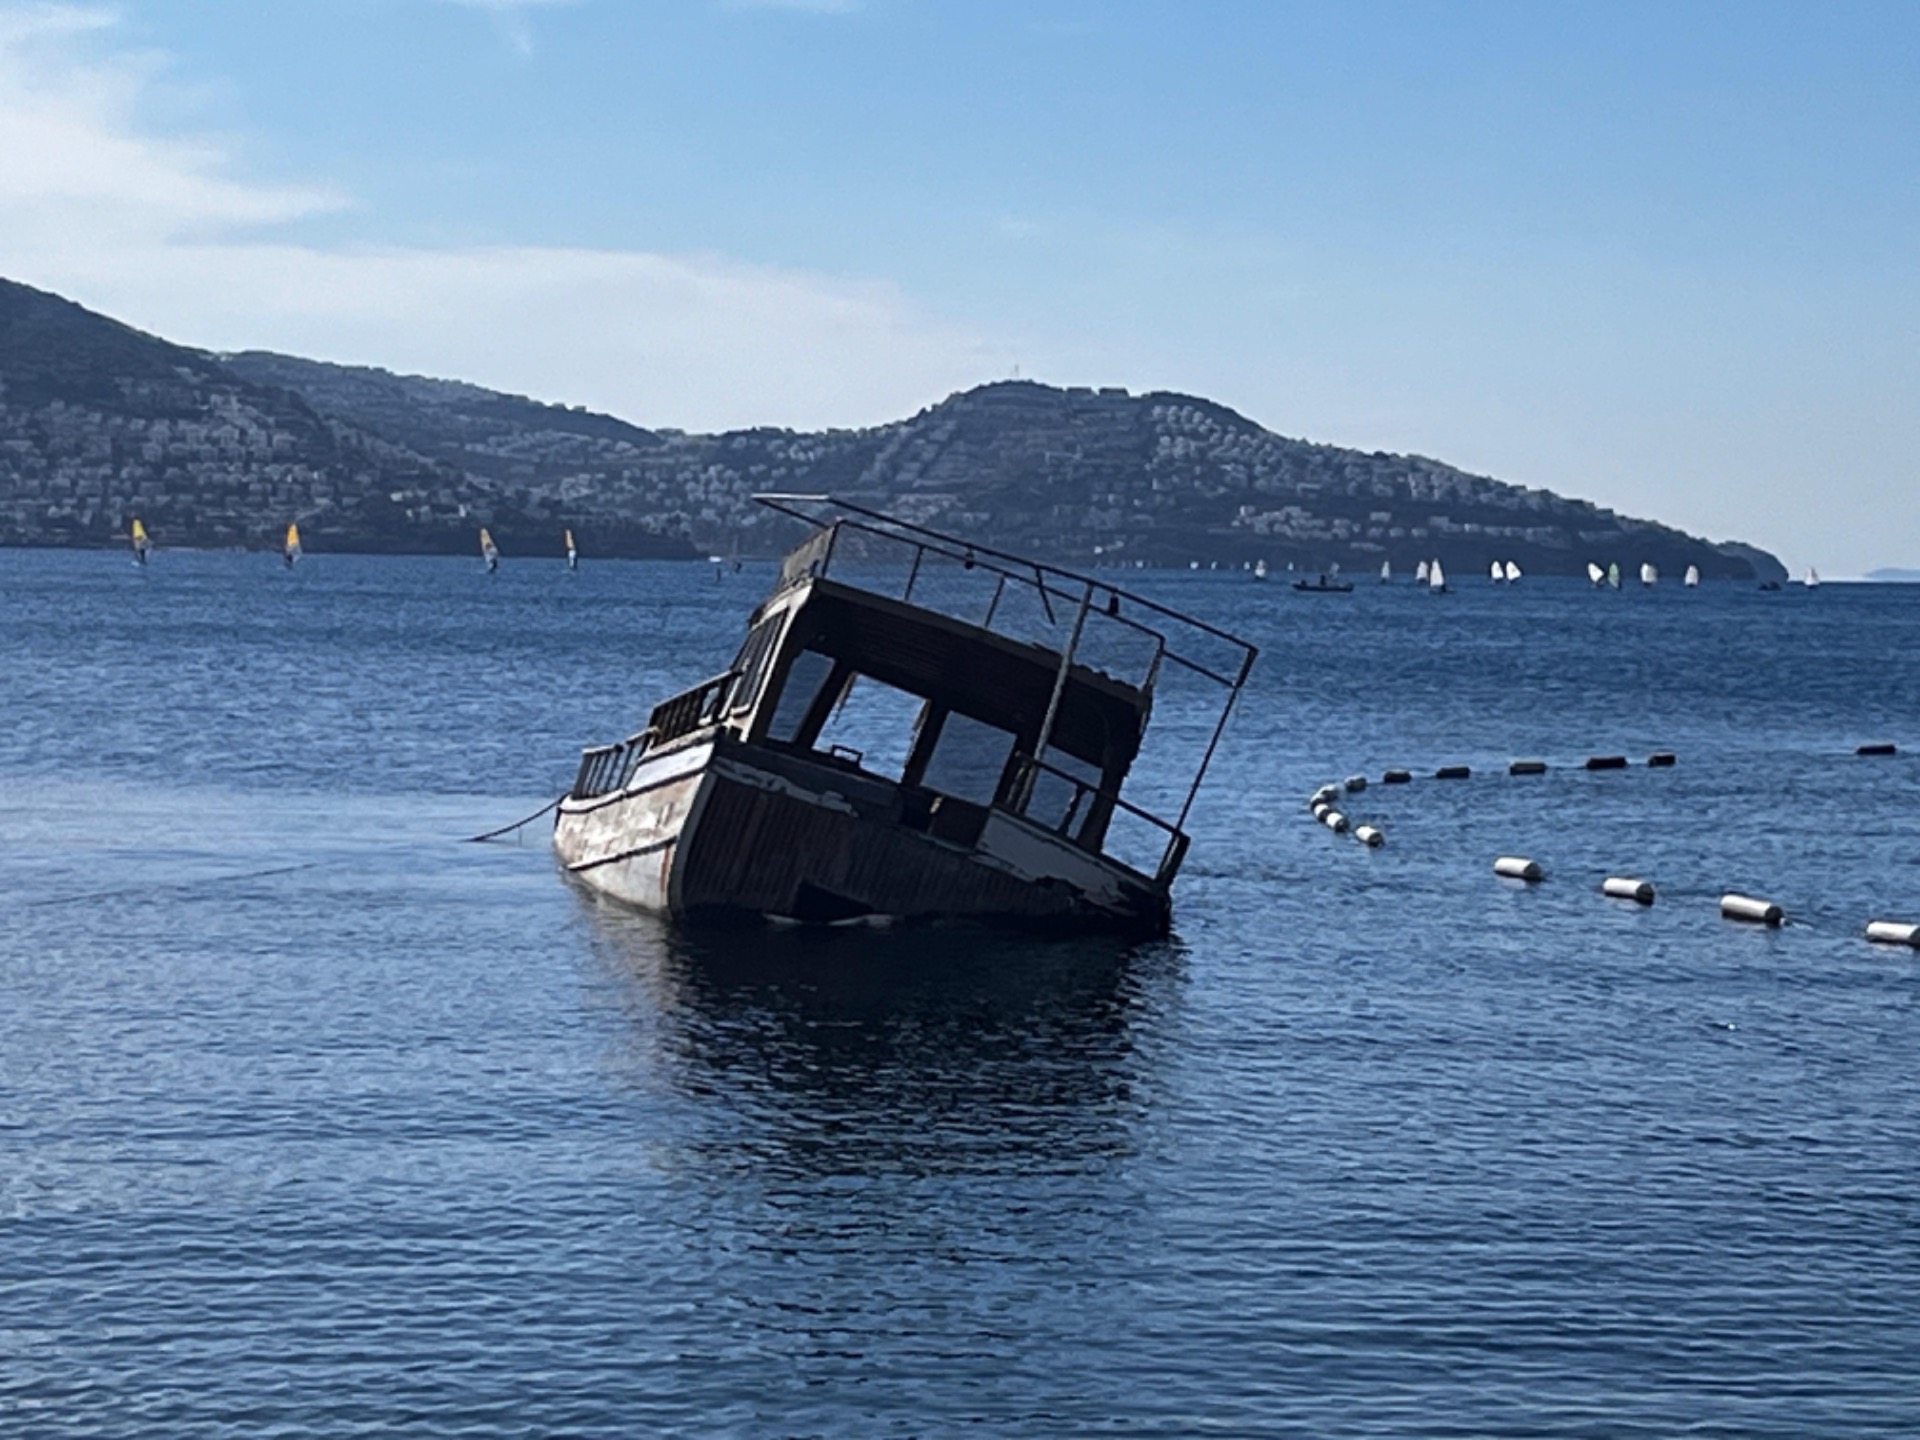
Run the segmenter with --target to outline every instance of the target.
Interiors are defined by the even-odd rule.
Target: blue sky
[[[1786,5],[933,3],[919,0],[478,3],[474,0],[131,0],[113,7],[0,3],[0,270],[192,344],[271,348],[461,378],[683,428],[872,424],[1002,375],[1204,393],[1285,434],[1426,455],[1725,537],[1749,538],[1834,576],[1920,560],[1920,231],[1920,5]]]

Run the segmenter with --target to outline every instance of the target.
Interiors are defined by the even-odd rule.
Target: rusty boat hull
[[[720,923],[766,920],[806,924],[954,920],[1076,930],[1104,929],[1149,936],[1166,932],[1170,916],[1169,890],[1022,817],[875,780],[851,766],[747,744],[722,735],[645,760],[618,792],[560,802],[554,830],[555,852],[572,880],[623,903],[682,920]]]

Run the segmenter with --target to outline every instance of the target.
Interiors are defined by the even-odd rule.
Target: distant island
[[[1920,568],[1882,567],[1869,572],[1863,578],[1869,581],[1884,583],[1920,583]]]
[[[471,552],[485,524],[507,554],[559,554],[569,527],[588,556],[772,555],[786,549],[794,532],[750,499],[759,490],[830,492],[989,544],[1080,566],[1246,566],[1405,570],[1436,556],[1458,575],[1511,559],[1531,574],[1582,574],[1589,562],[1699,569],[1705,578],[1784,579],[1786,570],[1772,554],[1740,542],[1713,542],[1577,500],[1466,473],[1426,457],[1353,450],[1275,435],[1226,407],[1196,396],[1010,382],[983,384],[890,425],[819,432],[761,428],[706,435],[637,427],[613,417],[461,384],[261,352],[217,355],[171,344],[33,288],[0,279],[0,545],[121,545],[136,514],[159,546],[272,548],[293,521],[310,551]]]

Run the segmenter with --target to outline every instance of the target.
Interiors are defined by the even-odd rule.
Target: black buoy
[[[1584,768],[1590,771],[1624,769],[1627,765],[1626,756],[1616,755],[1592,756],[1586,760]]]
[[[1435,773],[1435,778],[1444,780],[1463,779],[1470,779],[1471,772],[1470,767],[1463,765],[1440,766]]]
[[[1671,752],[1655,752],[1648,757],[1647,763],[1650,768],[1667,768],[1672,767],[1678,762],[1675,754]]]
[[[1508,766],[1508,773],[1515,776],[1526,775],[1537,775],[1546,773],[1548,768],[1546,762],[1538,760],[1515,760]]]
[[[1411,773],[1403,769],[1391,769],[1384,772],[1381,783],[1391,785],[1409,783],[1412,778]]]
[[[1892,743],[1881,742],[1859,745],[1856,750],[1856,756],[1892,756],[1897,754],[1897,746]]]

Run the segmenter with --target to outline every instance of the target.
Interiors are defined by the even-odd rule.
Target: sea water
[[[1920,586],[1605,591],[1544,578],[1433,597],[1406,584],[1317,597],[1229,572],[1125,577],[1263,647],[1200,801],[1166,942],[1037,941],[963,930],[688,934],[593,900],[556,872],[543,822],[489,845],[462,840],[535,811],[570,781],[581,746],[631,734],[653,702],[724,669],[771,572],[690,565],[392,559],[159,553],[144,571],[120,555],[0,552],[0,1425],[6,1434],[921,1435],[1915,1435],[1920,1421],[1920,953],[1864,943],[1869,918],[1920,920]],[[1375,782],[1342,807],[1388,836],[1376,852],[1312,823],[1307,793],[1356,772]],[[1776,900],[1791,918],[1778,932],[1719,919],[1724,890]],[[1652,880],[1652,908],[1602,899],[1608,873]],[[1549,878],[1525,887],[1492,876],[1495,855],[1536,858]],[[1624,772],[1577,768],[1602,751],[1633,758]],[[1507,777],[1513,757],[1548,760],[1546,776]],[[1192,721],[1167,697],[1155,724]]]

